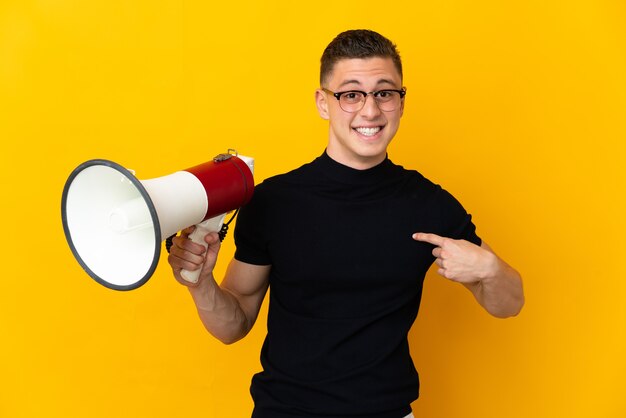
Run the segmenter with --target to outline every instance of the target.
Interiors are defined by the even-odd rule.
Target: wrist
[[[492,252],[486,251],[484,262],[484,266],[481,273],[479,277],[481,284],[487,284],[493,281],[499,277],[501,268],[499,258]]]
[[[212,310],[215,300],[215,296],[218,286],[212,275],[208,277],[200,280],[198,284],[194,286],[188,286],[188,290],[198,310]]]

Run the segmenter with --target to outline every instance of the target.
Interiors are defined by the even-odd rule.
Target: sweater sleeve
[[[237,220],[234,232],[234,237],[236,248],[234,259],[250,264],[259,265],[268,265],[272,264],[270,256],[268,251],[267,218],[264,214],[265,210],[263,191],[263,187],[257,186],[253,197],[249,203],[240,209]]]
[[[444,189],[440,189],[440,199],[442,199],[442,203],[440,206],[441,224],[444,236],[455,239],[464,239],[477,245],[481,245],[482,241],[476,232],[476,227],[472,221],[472,217],[465,209],[457,199]]]

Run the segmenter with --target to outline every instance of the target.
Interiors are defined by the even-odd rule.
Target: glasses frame
[[[331,94],[336,98],[339,103],[340,108],[344,111],[350,113],[355,113],[359,111],[364,107],[367,100],[367,95],[372,95],[375,102],[381,111],[391,112],[397,110],[397,108],[390,110],[386,110],[380,109],[380,103],[376,100],[381,93],[386,92],[397,92],[400,96],[400,100],[402,101],[406,94],[406,87],[402,87],[402,89],[383,89],[375,91],[367,92],[359,90],[347,90],[338,92],[334,92],[328,89],[322,87],[321,90],[327,93]],[[362,104],[358,109],[351,111],[344,109],[341,105],[341,95],[346,93],[358,93],[362,95],[363,99],[360,103]]]

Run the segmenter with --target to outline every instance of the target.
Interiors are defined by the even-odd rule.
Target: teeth
[[[372,136],[379,132],[381,128],[379,127],[365,128],[367,127],[360,127],[355,129],[361,134],[367,136]]]

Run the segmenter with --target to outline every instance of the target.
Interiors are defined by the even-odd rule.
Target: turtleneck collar
[[[398,172],[395,165],[389,160],[388,156],[379,164],[368,169],[360,170],[344,165],[334,160],[325,152],[315,160],[315,165],[322,171],[324,175],[339,183],[355,185],[371,185],[392,180]]]

